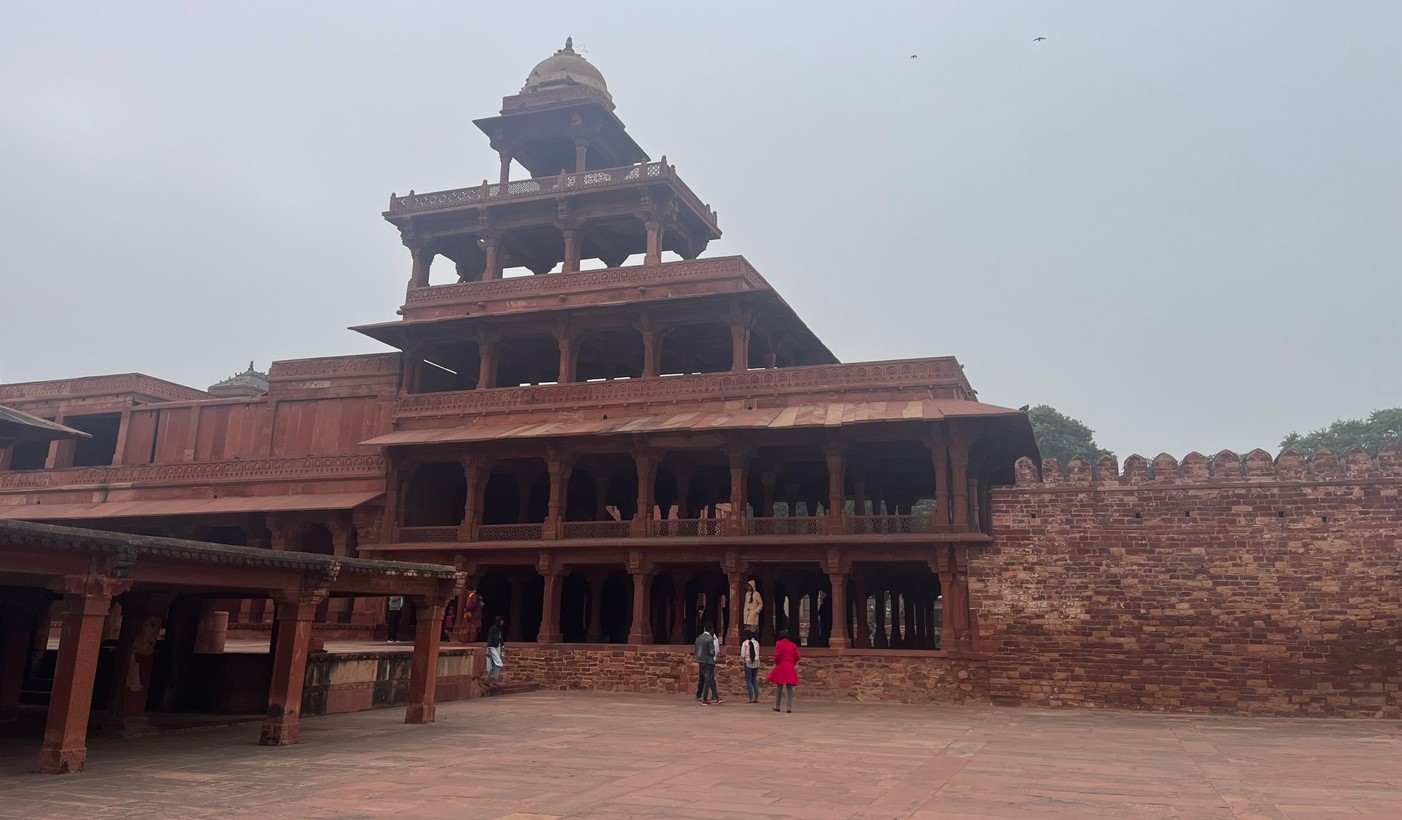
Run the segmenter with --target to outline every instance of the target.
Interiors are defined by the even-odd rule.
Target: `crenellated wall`
[[[989,658],[989,690],[996,703],[1122,707],[1178,711],[1402,717],[1402,452],[1388,446],[1374,458],[1357,448],[1339,457],[1325,450],[1308,459],[1290,450],[1273,459],[1264,451],[1185,456],[1128,457],[1122,471],[1110,456],[1093,465],[1079,456],[1069,463],[1018,461],[1016,486],[992,492],[995,544],[972,555],[969,592],[978,625],[978,648]]]

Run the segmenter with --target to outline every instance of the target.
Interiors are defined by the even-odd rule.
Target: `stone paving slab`
[[[1402,817],[1402,724],[1388,722],[1157,716],[1122,712],[1040,711],[988,707],[802,702],[794,715],[736,701],[706,708],[683,696],[542,692],[440,705],[435,725],[405,726],[401,709],[306,719],[300,745],[277,750],[255,746],[258,726],[237,726],[125,741],[93,739],[86,772],[68,777],[31,774],[38,738],[0,739],[0,818],[425,818],[543,820],[554,818],[951,818],[1112,817],[1321,819]]]

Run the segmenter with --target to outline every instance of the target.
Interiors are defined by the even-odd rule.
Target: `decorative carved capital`
[[[94,615],[105,614],[109,610],[112,598],[129,590],[133,581],[99,574],[66,576],[56,584],[57,590],[68,596],[81,597],[82,612],[86,615]]]

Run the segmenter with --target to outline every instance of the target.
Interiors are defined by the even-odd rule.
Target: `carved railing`
[[[258,459],[167,464],[126,465],[38,471],[0,473],[0,489],[15,489],[118,484],[177,483],[273,479],[295,477],[384,476],[388,467],[382,455],[350,455],[346,456],[321,456],[279,459]]]
[[[655,265],[642,265],[563,273],[517,277],[412,288],[407,292],[406,305],[412,307],[459,301],[471,301],[590,290],[599,288],[664,284],[668,282],[693,280],[710,276],[737,276],[750,281],[757,288],[768,286],[755,270],[743,257],[733,256],[668,262]]]
[[[560,194],[638,184],[651,181],[672,180],[698,211],[710,215],[710,211],[680,179],[664,158],[660,161],[609,169],[600,169],[578,173],[568,173],[508,182],[504,185],[486,183],[471,187],[391,197],[388,215],[395,215],[540,197],[554,197]]]
[[[797,536],[814,535],[823,535],[827,533],[826,517],[816,516],[794,516],[790,517],[752,518],[748,519],[748,532],[752,535],[793,535]]]
[[[563,537],[571,539],[608,538],[617,538],[628,537],[631,532],[631,521],[602,521],[563,522]]]
[[[714,518],[706,519],[670,519],[653,521],[653,534],[662,537],[697,537],[716,536],[724,533],[726,519]]]
[[[934,532],[930,515],[884,515],[882,516],[847,516],[847,530],[849,534],[863,535],[868,534],[922,534]]]
[[[459,541],[459,526],[429,526],[425,527],[398,527],[396,541],[403,543],[431,543],[454,542]]]
[[[396,418],[517,411],[524,407],[535,408],[591,405],[738,399],[829,390],[851,390],[899,387],[920,388],[948,385],[970,400],[974,397],[956,359],[950,357],[904,361],[826,365],[670,377],[473,390],[401,396],[397,401]]]
[[[499,542],[540,540],[543,535],[543,524],[536,523],[526,524],[486,524],[477,526],[477,540],[483,542]]]

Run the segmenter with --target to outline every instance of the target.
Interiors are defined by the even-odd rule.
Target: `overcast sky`
[[[628,130],[655,159],[664,154],[719,216],[725,235],[707,255],[745,254],[844,361],[956,354],[983,400],[1010,406],[1047,403],[1087,422],[1117,454],[1273,448],[1284,434],[1402,404],[1402,48],[1402,2],[691,3],[245,2],[9,3],[0,28],[0,380],[20,381],[137,370],[202,388],[256,361],[383,350],[346,326],[394,319],[409,274],[410,257],[381,215],[390,193],[470,186],[496,173],[496,157],[470,120],[489,115],[568,34],[605,76]]]

